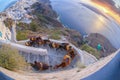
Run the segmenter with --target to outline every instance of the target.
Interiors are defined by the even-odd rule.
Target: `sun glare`
[[[114,10],[113,10],[106,6],[106,7],[101,5],[97,3],[93,3],[95,2],[91,3],[100,10],[110,16],[114,19],[119,23],[120,23],[120,18],[119,20],[120,17],[118,13],[114,12]]]
[[[101,9],[106,13],[110,12],[106,9],[104,8],[103,8]]]

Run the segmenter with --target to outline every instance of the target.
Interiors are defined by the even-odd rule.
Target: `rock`
[[[57,19],[58,15],[57,17],[57,14],[52,8],[49,2],[45,2],[47,3],[43,2],[39,1],[41,2],[36,2],[36,3],[32,5],[32,10],[33,8],[32,14],[36,16],[36,19],[34,20],[37,20],[40,24],[40,21],[42,25],[44,22],[47,27],[51,25],[51,26],[56,27],[63,27],[63,26]],[[47,26],[46,24],[47,22]]]
[[[53,19],[57,18],[57,14],[52,8],[52,7],[49,2],[44,2],[40,1],[35,3],[30,7],[33,9],[33,14],[37,15],[35,14],[41,14],[48,17],[55,18]]]

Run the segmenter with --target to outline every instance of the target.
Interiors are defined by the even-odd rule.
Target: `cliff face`
[[[63,25],[57,20],[57,16],[56,12],[53,11],[51,6],[49,2],[48,1],[44,2],[43,1],[43,0],[41,1],[43,2],[36,2],[36,3],[32,5],[32,10],[33,8],[32,14],[36,16],[34,20],[39,22],[40,24],[40,21],[43,25],[45,22],[45,26],[48,27],[50,26],[55,27],[63,27]],[[41,19],[41,17],[42,17],[42,18]],[[47,24],[47,25],[46,26],[46,24]]]
[[[44,14],[42,15],[47,16],[53,18],[57,18],[57,15],[55,11],[53,11],[51,6],[49,2],[49,1],[44,2],[43,0],[38,2],[37,2],[32,5],[32,9],[34,9],[33,12],[35,14]]]

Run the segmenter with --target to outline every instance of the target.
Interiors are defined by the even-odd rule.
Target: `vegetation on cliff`
[[[18,50],[17,50],[13,48],[9,45],[2,45],[2,47],[0,49],[0,66],[10,70],[16,70],[25,68],[26,64],[25,59],[20,55],[19,54]]]
[[[100,51],[100,55],[101,57],[105,57],[111,54],[117,50],[117,49],[113,47],[113,46],[108,39],[106,39],[103,35],[96,33],[91,33],[88,37],[86,37],[87,42],[88,41],[89,46],[91,46],[93,48],[97,48],[97,47],[99,43],[102,47],[102,49]]]
[[[89,53],[93,55],[98,59],[100,59],[100,52],[98,51],[94,48],[93,48],[90,46],[86,44],[82,45],[80,49],[84,50]]]

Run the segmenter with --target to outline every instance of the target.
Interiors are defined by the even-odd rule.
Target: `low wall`
[[[44,55],[31,53],[26,53],[22,51],[18,52],[24,57],[27,63],[34,63],[34,61],[41,62],[45,62],[43,63],[49,64],[49,59],[48,55]]]
[[[13,43],[6,41],[0,41],[1,44],[7,44],[19,50],[20,54],[25,58],[27,62],[32,63],[36,60],[37,61],[41,61],[46,63],[49,64],[49,62],[48,53],[46,49],[36,48],[32,47],[28,47],[26,46]]]
[[[77,54],[77,60],[78,60],[82,61],[80,62],[84,64],[85,63],[83,55],[83,51],[82,51],[76,47],[72,44],[70,42],[70,44],[75,50]],[[63,41],[50,39],[50,41],[58,43],[68,43],[68,41]],[[30,41],[29,40],[25,40],[23,41],[19,41],[20,43],[25,44],[26,41]]]

